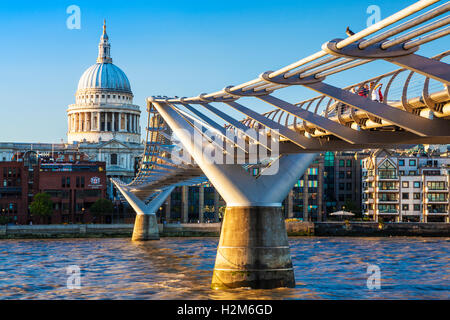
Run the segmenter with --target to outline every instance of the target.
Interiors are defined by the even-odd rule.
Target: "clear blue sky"
[[[141,106],[143,127],[146,120],[145,99],[149,95],[190,96],[218,90],[226,86],[251,80],[264,71],[277,69],[319,50],[322,43],[337,37],[344,37],[347,24],[356,32],[366,27],[367,7],[374,4],[381,8],[381,19],[415,2],[402,0],[338,1],[332,0],[310,1],[245,1],[241,0],[219,1],[173,1],[86,1],[76,0],[71,1],[1,1],[0,6],[0,37],[1,41],[0,60],[0,141],[41,142],[59,142],[66,139],[67,121],[66,113],[67,105],[73,103],[78,80],[86,68],[95,63],[103,19],[107,19],[107,27],[113,60],[128,76],[135,96],[134,102]],[[378,62],[331,77],[327,81],[341,86],[359,81],[375,73],[384,73],[396,67],[385,62]],[[73,3],[81,8],[81,30],[69,30],[66,26],[66,8]],[[316,94],[297,87],[279,91],[276,95],[292,102],[297,102]],[[422,47],[420,53],[430,55],[438,53],[449,47],[444,45],[448,38]],[[262,112],[271,109],[266,105],[260,105],[250,102]]]

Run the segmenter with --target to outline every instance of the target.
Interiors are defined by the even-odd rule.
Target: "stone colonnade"
[[[137,114],[125,112],[106,112],[100,111],[96,112],[92,111],[86,112],[78,112],[70,113],[68,119],[68,124],[69,132],[80,132],[101,131],[124,132],[141,134],[139,122],[141,117]]]

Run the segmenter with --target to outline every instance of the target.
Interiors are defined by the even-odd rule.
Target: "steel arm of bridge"
[[[172,104],[168,104],[173,110],[180,114],[180,116],[196,130],[210,143],[214,144],[218,148],[219,148],[222,153],[226,153],[226,149],[223,144],[224,137],[221,133],[216,131],[213,127],[206,123],[190,115],[176,107]],[[209,129],[216,133],[213,140],[210,135],[205,135]]]
[[[358,109],[362,110],[416,134],[420,136],[450,136],[450,128],[449,121],[447,120],[436,118],[432,120],[411,113],[403,110],[392,107],[387,104],[378,102],[358,95],[320,81],[315,83],[303,84],[302,85],[315,91],[326,95],[345,104],[352,106]]]
[[[208,110],[222,119],[231,125],[236,129],[251,139],[256,143],[260,144],[261,145],[265,148],[270,151],[272,151],[270,147],[266,144],[262,143],[261,140],[254,136],[250,134],[249,135],[249,130],[253,129],[236,120],[220,110],[211,105],[207,103],[198,103],[199,105]]]
[[[348,58],[369,59],[382,59],[413,71],[443,83],[450,85],[450,65],[446,63],[430,58],[429,58],[413,53],[418,50],[418,46],[406,48],[405,43],[401,43],[386,49],[382,48],[383,43],[376,43],[362,49],[360,49],[360,41],[349,45],[340,49],[337,48],[337,44],[344,39],[334,39],[324,44],[322,48],[324,51],[332,55]]]
[[[314,113],[298,107],[280,99],[270,95],[257,95],[256,97],[294,116],[302,119],[322,129],[327,131],[336,136],[352,144],[358,144],[367,143],[370,139],[368,133],[361,131],[357,131]]]
[[[309,149],[320,148],[320,144],[318,140],[314,139],[309,139],[302,135],[256,112],[236,102],[230,101],[225,103],[238,111],[248,116],[256,121],[261,124],[270,129],[274,132],[276,132],[281,136],[291,141],[301,147],[305,149]]]
[[[146,215],[155,214],[159,208],[164,202],[169,195],[173,190],[175,186],[170,186],[163,190],[154,198],[147,204],[142,200],[137,197],[127,186],[122,185],[118,183],[114,180],[112,181],[116,187],[121,193],[132,207],[138,215]]]
[[[294,154],[281,156],[273,162],[271,167],[279,166],[278,172],[272,175],[261,176],[257,179],[246,172],[242,165],[236,164],[216,164],[204,158],[202,151],[202,147],[201,142],[190,139],[189,135],[180,135],[178,137],[184,146],[192,156],[208,178],[222,196],[226,202],[228,207],[245,206],[256,206],[279,207],[287,194],[297,180],[315,158],[316,154]],[[153,104],[160,114],[175,133],[181,131],[193,134],[193,128],[175,111],[167,104],[159,102],[153,102]]]
[[[215,139],[212,140],[210,136],[205,135],[206,131],[204,127],[199,127],[199,123],[209,129],[216,132],[216,136],[219,136],[222,144],[224,140],[231,142],[235,146],[240,149],[245,153],[249,153],[243,146],[240,146],[237,142],[235,138],[231,138],[227,135],[225,127],[222,127],[214,121],[208,117],[199,112],[190,106],[189,110],[197,115],[201,120],[201,121],[181,110],[175,107],[174,104],[170,104],[175,108],[177,112],[182,113],[182,115],[191,119],[192,121],[187,120],[193,126],[197,127],[197,128],[207,140],[212,141],[216,145],[222,149],[222,151],[225,151],[223,145],[219,145]],[[188,105],[183,105],[186,107]]]
[[[214,149],[215,157],[220,158],[218,152],[222,153],[222,162],[225,163],[232,159],[238,162],[248,160],[254,162],[259,158],[267,156],[267,151],[260,151],[259,147],[263,144],[249,143],[252,141],[239,140],[235,133],[230,131],[223,135],[220,133],[210,136],[205,129],[209,127],[209,124],[199,120],[174,106],[174,104],[168,103],[166,104],[176,111],[188,123],[199,133],[201,134],[205,142],[204,148],[213,151],[209,148],[216,146],[219,147]],[[232,148],[236,148],[243,152],[236,153]],[[248,151],[246,146],[249,142]],[[228,134],[232,133],[232,137]],[[246,137],[250,134],[246,133]],[[219,140],[222,144],[218,144]]]

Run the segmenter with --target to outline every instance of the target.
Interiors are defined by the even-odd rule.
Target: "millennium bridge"
[[[334,39],[324,43],[319,51],[278,70],[262,72],[256,79],[237,85],[230,85],[216,92],[190,97],[151,96],[147,100],[148,123],[145,149],[136,178],[129,185],[114,179],[113,183],[137,213],[132,240],[159,239],[156,212],[176,185],[199,185],[210,181],[226,202],[226,209],[222,225],[212,281],[212,289],[240,287],[261,288],[290,287],[296,286],[281,206],[281,202],[318,153],[324,151],[355,150],[387,147],[406,148],[415,144],[450,144],[450,65],[444,62],[450,51],[445,51],[433,57],[425,57],[417,53],[421,46],[448,35],[450,31],[450,2],[421,0],[357,33],[348,32],[348,37]],[[399,66],[392,71],[343,88],[327,84],[326,77],[378,60]],[[319,96],[297,103],[288,102],[274,96],[275,91],[291,86],[302,86],[317,92]],[[242,98],[249,98],[274,107],[273,111],[262,113],[237,101]],[[244,114],[241,120],[231,115],[237,112]],[[255,176],[252,168],[259,168]]]

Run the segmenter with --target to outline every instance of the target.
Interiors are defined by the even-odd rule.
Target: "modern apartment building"
[[[378,150],[363,160],[362,178],[363,182],[363,206],[364,214],[376,220],[404,222],[412,221],[421,222],[449,222],[449,187],[450,157],[420,153],[413,155],[401,154],[385,150]]]

